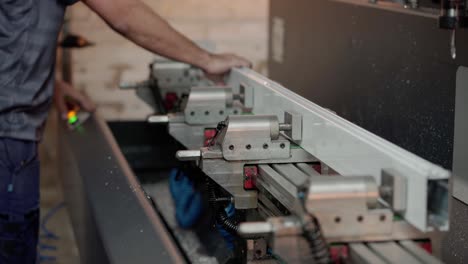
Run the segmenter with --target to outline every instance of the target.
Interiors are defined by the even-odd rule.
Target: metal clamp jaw
[[[379,189],[373,177],[318,176],[313,172],[309,182],[301,186],[297,186],[298,197],[290,205],[292,215],[268,217],[265,222],[245,222],[240,224],[238,231],[240,236],[254,242],[263,240],[267,241],[267,247],[271,248],[279,257],[289,263],[331,263],[331,256],[328,244],[335,242],[339,242],[342,248],[347,248],[352,251],[352,256],[345,255],[350,263],[388,263],[380,260],[390,257],[389,263],[399,263],[400,259],[393,261],[394,255],[407,254],[416,256],[409,263],[442,263],[418,247],[410,240],[428,238],[427,236],[415,237],[410,229],[402,229],[393,218],[392,209],[379,207],[379,196],[392,193],[396,195],[401,194],[404,183],[398,177],[390,179],[394,176],[387,172],[383,172],[387,182]],[[380,255],[379,249],[392,248],[392,252],[398,252],[388,256]],[[373,255],[366,252],[371,252],[369,248],[376,249],[377,253]],[[395,231],[400,232],[399,236],[395,236]],[[398,207],[398,202],[392,208]],[[304,169],[303,165],[297,167]]]
[[[382,186],[378,185],[374,177],[370,176],[327,176],[318,174],[309,164],[303,163],[299,164],[288,164],[258,165],[259,171],[256,177],[256,186],[259,190],[259,199],[263,201],[262,197],[273,196],[280,204],[305,225],[307,225],[307,217],[312,214],[319,222],[324,236],[328,242],[351,242],[372,240],[378,241],[427,238],[427,234],[417,231],[404,221],[394,219],[394,212],[402,213],[405,209],[406,199],[406,182],[397,173],[386,170],[382,172]],[[281,217],[282,213],[276,209],[276,205],[269,203],[261,203],[259,207],[259,213],[266,219]]]
[[[295,133],[294,128],[301,129],[300,124],[285,123],[281,124],[278,120],[277,116],[263,116],[245,115],[243,116],[229,116],[224,122],[220,123],[217,135],[208,147],[201,148],[200,151],[180,151],[176,154],[178,159],[188,161],[197,161],[205,174],[211,178],[227,191],[231,193],[234,198],[236,208],[241,209],[249,209],[257,207],[257,191],[245,187],[245,166],[259,164],[278,164],[304,162],[313,162],[317,160],[314,157],[300,148],[292,147],[290,141],[280,132],[285,131]]]
[[[148,118],[148,122],[153,123],[182,122],[192,125],[210,125],[212,126],[225,119],[229,115],[235,115],[242,114],[247,106],[241,104],[241,99],[246,96],[243,94],[234,94],[232,88],[228,87],[208,86],[210,87],[191,87],[188,99],[182,108],[182,112],[170,114],[169,117],[158,115],[153,115]]]
[[[215,140],[215,145],[211,148],[220,150],[224,159],[229,161],[250,160],[281,159],[286,159],[290,157],[291,153],[290,143],[287,139],[280,135],[280,130],[284,128],[279,122],[277,116],[229,116],[225,122],[225,129],[223,129]]]
[[[209,147],[202,148],[198,151],[180,151],[176,154],[180,160],[196,160],[205,173],[233,196],[236,208],[243,209],[259,208],[263,212],[264,205],[258,204],[266,192],[270,194],[290,212],[298,212],[299,191],[305,194],[304,205],[307,214],[313,214],[322,224],[323,232],[330,241],[348,242],[353,241],[396,239],[402,237],[401,227],[407,228],[408,224],[404,221],[396,225],[394,221],[394,212],[401,213],[406,209],[406,181],[393,172],[382,171],[382,186],[379,187],[375,178],[371,176],[322,176],[313,171],[308,163],[318,161],[313,156],[299,148],[291,147],[291,143],[283,133],[290,132],[293,136],[300,125],[293,122],[280,124],[276,116],[231,116],[222,124],[217,136]],[[257,167],[258,170],[253,173],[255,178],[255,187],[260,192],[250,190],[245,187],[246,168]],[[295,214],[303,218],[305,212]],[[413,238],[422,235],[414,233]],[[292,118],[288,120],[300,120],[300,118]],[[386,207],[381,201],[387,202]]]
[[[176,93],[180,97],[184,93],[188,93],[191,87],[198,86],[206,85],[210,85],[212,82],[207,79],[204,74],[202,70],[191,65],[179,62],[167,60],[157,60],[150,64],[150,78],[157,79],[161,90],[161,92],[172,92]]]
[[[393,210],[383,207],[379,202],[380,197],[378,185],[372,176],[314,176],[311,179],[305,203],[305,207],[307,212],[317,217],[322,226],[325,236],[330,240],[344,242],[342,241],[364,240],[371,237],[383,237],[392,235],[393,219]]]
[[[282,165],[277,167],[271,166],[276,170],[267,170],[264,164],[258,177],[262,179],[259,184],[260,188],[272,194],[292,213],[288,216],[278,215],[267,217],[265,222],[244,222],[239,225],[239,235],[244,238],[256,241],[265,239],[269,247],[283,259],[288,262],[301,263],[315,262],[324,263],[330,263],[329,243],[336,242],[344,243],[367,241],[388,241],[402,239],[393,236],[394,223],[392,210],[379,205],[380,191],[374,178],[370,176],[353,176],[349,177],[337,176],[320,176],[306,164],[296,164],[295,167]],[[277,185],[273,184],[274,179],[279,182],[281,177],[290,181],[290,185]],[[290,197],[288,202],[284,197]],[[406,239],[411,239],[408,233]],[[296,182],[295,186],[292,182]]]
[[[251,222],[241,223],[239,227],[239,235],[246,239],[251,239],[255,241],[261,241],[261,238],[265,238],[267,246],[271,248],[274,253],[287,263],[316,263],[313,257],[310,253],[310,246],[304,236],[304,224],[300,219],[294,216],[287,216],[285,217],[273,217],[264,222]]]
[[[186,106],[184,110],[185,123],[192,125],[207,125],[205,124],[213,125],[225,119],[229,115],[235,115],[243,113],[243,106],[239,104],[235,104],[234,101],[239,99],[244,95],[234,94],[232,88],[228,87],[192,87]]]
[[[224,159],[229,161],[287,159],[291,157],[291,142],[280,132],[284,132],[288,136],[300,141],[302,134],[302,120],[300,116],[296,116],[286,112],[286,123],[280,123],[277,116],[270,115],[240,116],[229,116],[221,125],[225,127],[219,133],[211,147],[210,151],[220,151]]]
[[[324,235],[331,241],[353,241],[372,237],[381,239],[392,235],[393,213],[391,209],[383,207],[379,202],[380,196],[378,185],[372,176],[329,176],[320,175],[307,164],[269,165],[260,165],[256,183],[257,188],[261,191],[260,197],[265,196],[264,192],[272,195],[286,209],[300,219],[312,215],[317,218],[322,225]],[[265,204],[259,208],[268,218],[275,210],[274,205]]]
[[[190,149],[201,147],[214,136],[215,129],[219,121],[225,120],[228,115],[235,115],[242,114],[251,107],[247,100],[249,96],[246,92],[239,94],[234,94],[232,88],[228,87],[195,87],[191,88],[190,94],[184,106],[182,106],[183,111],[176,113],[171,113],[167,115],[153,115],[148,118],[148,122],[154,124],[164,124],[169,123],[169,133],[187,148]]]
[[[141,82],[123,82],[118,86],[123,90],[135,90],[138,97],[156,111],[163,114],[167,111],[173,110],[172,108],[179,104],[184,96],[189,94],[191,87],[213,85],[213,83],[205,77],[203,71],[200,69],[187,64],[163,59],[153,61],[149,66],[150,70],[148,79]]]

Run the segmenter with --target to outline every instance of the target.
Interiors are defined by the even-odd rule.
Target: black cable
[[[233,234],[237,234],[239,227],[237,223],[229,217],[223,208],[220,209],[217,200],[218,196],[217,198],[215,187],[211,182],[211,180],[207,177],[206,183],[207,185],[207,189],[209,197],[209,202],[215,216],[215,219],[218,225],[222,226],[225,230]]]
[[[227,126],[225,121],[222,121],[218,123],[215,134],[210,140],[208,143],[208,146],[212,146],[214,143],[214,142],[218,135],[221,131],[223,129]]]
[[[237,223],[227,216],[226,212],[223,210],[219,210],[216,215],[216,219],[218,224],[228,231],[233,234],[237,234],[239,227]]]
[[[312,218],[312,223],[306,228],[304,228],[304,232],[303,234],[305,238],[309,244],[311,252],[317,264],[327,264],[332,263],[331,255],[330,254],[329,247],[322,233],[320,225],[318,221],[315,217],[311,216]]]
[[[310,249],[311,253],[317,264],[326,264],[333,263],[332,260],[328,244],[322,232],[320,224],[318,220],[313,214],[307,213],[306,202],[307,192],[307,188],[300,191],[298,197],[301,202],[303,212],[310,217],[310,222],[303,226],[303,235],[309,244]],[[307,184],[303,186],[309,186]]]

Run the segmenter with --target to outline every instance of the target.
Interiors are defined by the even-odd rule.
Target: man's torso
[[[7,137],[26,140],[39,140],[40,132],[46,118],[51,102],[53,92],[55,52],[57,39],[63,19],[66,4],[64,0],[0,0],[0,137]]]

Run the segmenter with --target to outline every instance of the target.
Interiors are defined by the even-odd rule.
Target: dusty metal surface
[[[457,85],[456,102],[455,121],[454,152],[453,169],[454,175],[453,190],[454,196],[468,205],[468,164],[467,160],[468,156],[468,82],[468,68],[464,67],[460,67],[457,74]]]
[[[459,65],[468,65],[468,36],[465,31],[459,31],[457,38],[458,53],[456,61],[451,59],[449,46],[450,32],[437,28],[437,12],[426,15],[411,11],[402,12],[369,7],[368,1],[338,1],[316,1],[298,0],[292,5],[284,1],[272,0],[270,8],[271,22],[270,32],[271,40],[270,46],[282,47],[282,60],[276,60],[270,47],[269,76],[303,96],[331,110],[370,131],[430,161],[452,169],[455,101],[456,73]],[[444,260],[448,263],[465,263],[468,259],[468,228],[465,223],[468,216],[468,207],[456,199],[452,199],[451,230],[442,245]],[[438,7],[429,1],[420,1],[424,7]],[[275,28],[277,32],[275,44]]]
[[[160,173],[147,173],[154,179],[158,178],[161,180],[146,183],[143,185],[147,194],[154,198],[155,204],[158,210],[163,217],[166,224],[171,230],[171,232],[180,245],[190,262],[196,264],[211,264],[224,263],[229,257],[231,253],[226,248],[224,239],[212,227],[209,223],[209,213],[205,213],[205,217],[200,220],[203,224],[199,224],[195,227],[190,229],[185,229],[179,226],[176,219],[176,209],[171,195],[169,189],[169,181],[166,176],[156,175]]]
[[[468,65],[468,34],[464,31],[459,31],[457,38],[458,53],[455,61],[450,56],[450,32],[437,27],[437,15],[432,14],[426,15],[411,10],[403,12],[370,7],[367,0],[349,1],[315,1],[299,0],[292,4],[286,1],[272,0],[270,8],[270,19],[280,19],[284,25],[283,62],[270,60],[269,69],[270,77],[297,93],[376,134],[430,161],[451,169],[452,157],[456,71],[459,65]],[[274,32],[270,27],[271,42],[269,47],[273,46]],[[378,1],[384,4],[388,1]]]
[[[455,198],[452,198],[452,204],[450,220],[451,222],[451,228],[447,235],[442,241],[442,259],[447,263],[458,263],[463,264],[468,262],[468,228],[467,224],[468,214],[468,206],[462,202]]]
[[[70,206],[75,209],[70,211],[78,242],[80,252],[87,252],[82,256],[83,263],[154,263],[155,259],[163,263],[181,263],[185,261],[155,212],[119,149],[109,129],[102,119],[94,115],[81,128],[74,131],[70,131],[62,127],[60,131],[61,157],[61,174],[65,182],[65,196]]]
[[[407,251],[396,242],[383,242],[379,243],[373,243],[369,244],[369,248],[375,252],[381,258],[388,263],[406,263],[410,264],[423,263],[428,263],[420,260],[412,254],[412,252]]]
[[[451,229],[444,241],[443,256],[447,263],[464,263],[468,262],[468,204],[468,164],[467,160],[468,132],[468,120],[467,116],[468,110],[468,91],[467,87],[468,81],[468,68],[462,66],[458,72],[456,106],[455,137],[454,160],[453,166],[454,174],[453,188],[454,196],[451,211]]]

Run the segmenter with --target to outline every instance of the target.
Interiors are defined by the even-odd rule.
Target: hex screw
[[[234,150],[234,145],[230,145],[229,148],[231,151]]]
[[[284,143],[281,143],[280,146],[280,148],[284,149],[286,146]]]
[[[246,149],[249,150],[253,147],[249,144],[247,146],[246,144]]]
[[[386,219],[386,215],[383,214],[379,216],[381,217],[379,218],[381,222],[384,222]]]
[[[362,222],[364,219],[364,217],[360,215],[357,217],[357,221],[360,222]]]
[[[263,147],[264,149],[268,149],[269,147],[269,145],[268,144],[264,144]]]

